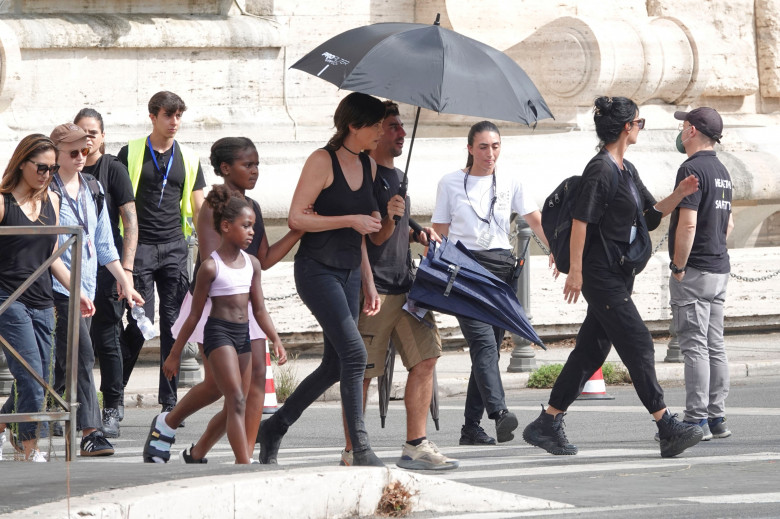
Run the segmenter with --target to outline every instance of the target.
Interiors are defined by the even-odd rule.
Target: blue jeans
[[[49,380],[52,351],[52,334],[54,326],[54,308],[40,310],[28,307],[16,300],[0,317],[0,333],[17,351],[33,369],[45,380]],[[15,379],[17,396],[15,403],[15,411],[19,413],[45,412],[44,389],[10,353],[4,348],[9,368]],[[19,439],[23,441],[48,436],[48,422],[20,422],[19,427]],[[0,289],[0,304],[5,302],[10,294]],[[7,406],[3,406],[4,412],[13,410],[12,396]]]
[[[368,437],[363,418],[362,403],[362,388],[367,356],[363,341],[357,327],[361,281],[360,267],[352,270],[333,268],[307,257],[296,256],[294,268],[296,287],[298,294],[317,320],[323,330],[324,348],[321,364],[303,380],[275,414],[285,426],[290,426],[300,417],[304,410],[336,382],[340,381],[340,389],[344,414],[354,450],[359,453],[370,448]]]

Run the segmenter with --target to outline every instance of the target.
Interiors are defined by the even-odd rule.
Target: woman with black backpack
[[[661,442],[661,456],[672,457],[699,442],[702,437],[701,427],[678,421],[665,407],[663,391],[657,381],[654,364],[654,346],[652,337],[631,297],[635,275],[645,266],[652,252],[648,231],[655,229],[683,198],[698,190],[698,181],[692,176],[682,181],[670,196],[657,203],[645,187],[633,165],[623,157],[629,146],[637,142],[639,132],[644,128],[645,120],[640,118],[637,105],[627,97],[602,97],[595,99],[594,120],[599,140],[599,151],[585,167],[573,207],[570,244],[570,266],[564,289],[564,297],[568,303],[576,303],[581,292],[588,303],[587,315],[578,333],[576,344],[552,390],[548,406],[523,432],[524,441],[558,455],[572,455],[578,452],[577,447],[569,443],[565,435],[563,418],[568,407],[580,394],[586,382],[603,364],[613,344],[628,370],[640,400],[656,421]]]

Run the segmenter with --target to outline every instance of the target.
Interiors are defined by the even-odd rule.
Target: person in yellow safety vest
[[[129,141],[116,156],[127,167],[135,195],[138,220],[138,244],[133,269],[135,288],[146,301],[144,308],[146,316],[153,320],[155,305],[155,283],[160,299],[160,366],[164,363],[174,342],[170,328],[176,320],[189,283],[187,268],[187,242],[204,199],[203,190],[206,184],[197,154],[177,142],[174,138],[179,129],[186,106],[182,99],[172,92],[163,91],[154,94],[147,105],[153,130],[149,136]],[[128,311],[128,325],[121,337],[123,364],[123,385],[126,386],[145,340],[132,315]],[[158,400],[164,411],[170,410],[177,402],[178,376],[169,381],[160,371]]]

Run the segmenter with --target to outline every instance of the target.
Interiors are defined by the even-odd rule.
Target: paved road
[[[655,428],[630,387],[608,387],[614,401],[576,403],[566,420],[569,439],[580,447],[580,454],[572,457],[554,457],[523,443],[521,439],[491,448],[459,447],[458,443],[463,397],[446,398],[441,401],[441,431],[436,432],[431,423],[429,435],[444,451],[461,460],[461,468],[441,476],[469,485],[477,492],[482,487],[564,503],[574,508],[547,512],[543,515],[565,515],[575,512],[584,517],[657,517],[659,513],[669,517],[778,517],[780,494],[777,483],[780,463],[780,408],[775,400],[780,391],[779,379],[748,378],[735,382],[729,401],[729,428],[735,433],[731,438],[701,443],[678,458],[662,459],[652,438]],[[142,464],[140,452],[155,409],[128,409],[115,457],[77,461],[68,473],[64,463],[53,462],[43,467],[7,461],[1,463],[0,513],[66,497],[69,482],[71,495],[159,481],[249,471],[279,470],[266,466],[234,467],[229,446],[224,440],[210,453],[208,466],[185,466],[173,463],[161,468]],[[330,466],[338,464],[341,441],[337,423],[338,405],[317,403],[289,432],[280,455],[281,468]],[[380,429],[377,407],[368,409],[367,420],[373,445],[385,462],[392,464],[400,453],[404,423],[402,402],[394,401],[390,406],[386,429]],[[508,392],[508,402],[524,424],[537,415],[548,391],[527,389]],[[178,436],[180,447],[197,438],[214,407],[188,420]],[[668,405],[676,410],[682,406],[684,395],[679,383],[666,388]],[[519,515],[469,513],[461,517],[505,518]],[[55,451],[62,457],[62,440],[55,440]],[[432,514],[419,514],[414,517],[440,517]]]

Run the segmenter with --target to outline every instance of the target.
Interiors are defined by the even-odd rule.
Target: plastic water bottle
[[[155,337],[156,335],[153,324],[149,318],[145,314],[143,307],[139,305],[134,305],[131,311],[132,316],[136,321],[137,325],[141,332],[145,340],[149,340]]]

